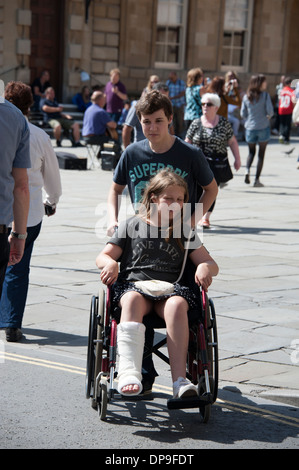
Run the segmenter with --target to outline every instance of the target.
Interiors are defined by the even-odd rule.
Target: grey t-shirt
[[[14,179],[12,175],[12,168],[30,168],[31,166],[29,147],[29,141],[30,135],[27,122],[21,111],[8,101],[2,100],[0,103],[0,131],[1,153],[0,188],[0,224],[9,225],[13,219],[13,203],[14,199],[13,194],[14,184]]]
[[[202,151],[194,146],[187,143],[176,137],[173,145],[166,153],[156,153],[151,150],[148,139],[129,145],[123,153],[115,170],[113,179],[116,184],[123,185],[127,185],[132,203],[136,203],[140,202],[145,187],[147,183],[157,172],[163,168],[168,167],[172,168],[174,172],[178,174],[185,179],[188,185],[189,195],[189,200],[194,208],[194,203],[198,202],[198,185],[202,186],[206,186],[212,182],[214,176],[210,168]]]
[[[274,112],[273,107],[269,93],[263,91],[260,95],[259,100],[251,103],[246,94],[243,98],[240,112],[241,116],[245,121],[244,127],[249,130],[259,130],[268,128],[270,126],[270,122],[268,118],[272,117]]]
[[[178,278],[181,271],[184,255],[184,247],[188,237],[183,234],[180,241],[170,236],[169,240],[164,238],[166,235],[165,230],[150,225],[139,217],[135,216],[121,223],[118,229],[111,238],[108,243],[114,244],[121,247],[123,251],[120,261],[120,269],[119,280],[126,280],[133,281],[140,280],[157,279],[171,282],[175,282]],[[201,241],[195,233],[192,239],[192,249],[188,250],[191,252],[202,245]]]
[[[133,103],[135,104],[132,104],[127,116],[124,124],[129,126],[133,128],[134,132],[134,142],[136,142],[145,139],[145,137],[143,133],[141,124],[137,116],[136,111],[136,104],[137,102]]]

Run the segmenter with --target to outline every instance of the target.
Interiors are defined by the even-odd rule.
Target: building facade
[[[260,72],[267,76],[270,94],[274,94],[276,85],[280,80],[280,75],[290,75],[294,78],[299,78],[299,37],[297,29],[299,22],[299,0],[52,0],[48,2],[42,0],[0,0],[0,77],[5,83],[10,80],[20,80],[29,83],[45,69],[50,70],[51,82],[60,100],[66,102],[85,84],[92,86],[97,84],[104,85],[109,79],[109,71],[114,68],[120,68],[122,82],[126,85],[129,95],[137,97],[146,85],[150,74],[156,74],[163,80],[167,79],[170,70],[175,70],[180,78],[185,79],[188,69],[201,66],[206,76],[224,75],[226,71],[233,70],[238,73],[242,87],[246,89],[250,76]],[[82,81],[89,77],[89,81]]]

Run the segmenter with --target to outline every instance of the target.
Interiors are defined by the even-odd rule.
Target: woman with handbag
[[[214,174],[218,186],[230,180],[233,176],[230,166],[227,153],[227,146],[229,146],[234,156],[234,167],[237,172],[241,165],[238,143],[232,129],[231,125],[226,118],[217,114],[221,101],[218,95],[211,93],[207,93],[202,96],[202,103],[203,115],[198,119],[194,120],[187,132],[185,141],[201,148]],[[210,228],[210,217],[215,205],[215,201],[208,211],[204,215],[199,223],[205,228]]]
[[[166,322],[167,342],[173,385],[174,398],[197,395],[197,387],[186,379],[186,361],[189,337],[189,330],[187,313],[189,309],[197,306],[197,299],[192,290],[179,282],[187,255],[196,266],[195,282],[206,291],[212,282],[212,276],[218,275],[218,266],[203,246],[196,233],[192,232],[192,239],[184,233],[186,229],[182,222],[184,205],[188,200],[188,189],[185,181],[170,169],[164,169],[151,179],[145,191],[139,214],[125,221],[114,234],[97,258],[96,263],[101,270],[101,279],[104,284],[109,285],[113,284],[113,304],[121,306],[121,316],[117,332],[117,342],[119,355],[118,390],[123,395],[137,395],[142,391],[141,376],[145,326],[142,322],[144,316],[153,310]],[[159,293],[150,292],[150,284],[156,285],[158,281],[163,281]],[[121,260],[119,268],[117,260]],[[163,294],[165,284],[167,288]]]

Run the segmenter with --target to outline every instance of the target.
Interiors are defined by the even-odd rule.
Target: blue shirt
[[[52,101],[48,99],[42,99],[40,102],[40,108],[42,112],[44,117],[44,121],[47,122],[52,119],[58,119],[62,117],[60,111],[46,112],[42,109],[44,105],[49,106],[47,107],[52,107],[54,108],[59,107],[59,103],[56,100]]]
[[[172,99],[172,97],[176,96],[182,92],[185,91],[186,87],[185,83],[182,79],[177,79],[175,83],[169,80],[165,83],[169,88],[169,97],[171,100],[173,106],[177,107],[181,107],[185,105],[185,94],[181,97],[176,99]]]
[[[145,139],[140,121],[139,120],[136,113],[136,106],[137,100],[136,102],[132,104],[127,116],[125,123],[125,125],[127,125],[133,128],[134,132],[134,142],[136,142]]]
[[[88,107],[84,114],[82,132],[82,136],[95,135],[104,135],[106,131],[107,123],[111,121],[111,117],[104,109],[97,105],[98,104],[93,103],[92,105]]]
[[[186,99],[186,104],[184,118],[186,120],[193,120],[200,117],[202,114],[202,109],[200,91],[201,85],[194,85],[194,86],[186,88],[186,93],[185,91]]]
[[[81,93],[77,93],[72,99],[72,103],[75,104],[80,112],[85,112],[86,109],[92,104],[91,101],[90,101],[86,103],[83,98]]]
[[[14,179],[11,172],[13,168],[31,168],[29,145],[29,130],[27,122],[21,111],[5,99],[3,103],[0,99],[0,140],[1,144],[0,155],[0,160],[1,164],[0,169],[0,224],[9,225],[13,219],[13,201]]]

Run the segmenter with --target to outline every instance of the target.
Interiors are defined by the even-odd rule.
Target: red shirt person
[[[279,105],[278,111],[280,123],[280,135],[279,139],[280,143],[284,143],[288,144],[289,140],[292,122],[292,114],[296,99],[294,90],[290,87],[292,80],[290,77],[287,77],[284,82],[284,86],[280,92]]]

